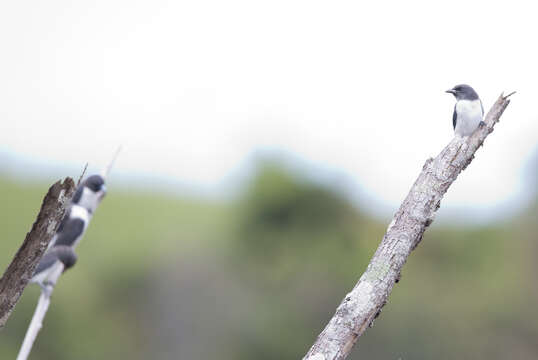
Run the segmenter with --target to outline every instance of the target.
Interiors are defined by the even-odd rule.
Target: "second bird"
[[[455,88],[445,91],[454,95],[457,101],[454,107],[453,118],[453,125],[455,134],[463,137],[471,135],[483,121],[484,113],[482,103],[475,90],[469,85],[462,84],[454,87]]]
[[[71,205],[66,215],[60,224],[56,234],[48,247],[59,245],[76,246],[82,237],[87,227],[92,216],[100,202],[106,193],[106,188],[103,177],[96,175],[92,175],[85,180],[78,188],[73,197]]]

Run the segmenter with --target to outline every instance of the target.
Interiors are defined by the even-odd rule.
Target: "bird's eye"
[[[461,91],[462,90],[461,86],[457,86],[453,89],[456,91]]]

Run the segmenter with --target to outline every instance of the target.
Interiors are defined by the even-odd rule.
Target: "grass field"
[[[358,278],[383,235],[386,224],[367,215],[336,192],[291,175],[279,168],[266,168],[260,172],[237,198],[224,202],[182,197],[148,189],[109,186],[109,193],[98,210],[85,237],[77,249],[80,262],[60,279],[43,328],[31,357],[37,359],[200,359],[219,357],[226,359],[283,359],[300,358],[333,313],[337,304]],[[395,289],[381,316],[361,340],[352,358],[407,359],[451,359],[458,358],[491,359],[535,359],[538,355],[538,315],[535,304],[538,300],[538,288],[535,279],[538,250],[536,217],[538,213],[535,206],[514,219],[482,227],[432,226],[404,269],[401,282]],[[0,265],[5,269],[30,227],[49,184],[20,183],[0,177]],[[14,359],[23,338],[39,293],[37,286],[29,285],[0,337],[0,359]]]

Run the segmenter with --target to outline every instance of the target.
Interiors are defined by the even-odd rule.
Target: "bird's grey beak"
[[[454,95],[456,94],[456,91],[454,89],[450,89],[445,91],[446,93],[450,93]]]
[[[99,200],[102,200],[106,195],[107,190],[105,185],[104,184],[101,188],[99,198]]]

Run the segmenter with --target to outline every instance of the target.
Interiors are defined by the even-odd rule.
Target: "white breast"
[[[73,205],[71,208],[70,214],[70,218],[77,218],[81,219],[86,223],[88,223],[91,217],[91,216],[87,209],[81,206],[77,205]]]
[[[99,204],[100,199],[98,194],[92,191],[86,187],[84,187],[80,198],[78,204],[79,205],[89,210],[93,213],[96,209]]]
[[[482,106],[480,100],[459,100],[456,104],[457,121],[455,129],[455,133],[461,136],[468,136],[472,134],[476,129],[479,125],[483,118],[483,113]]]

